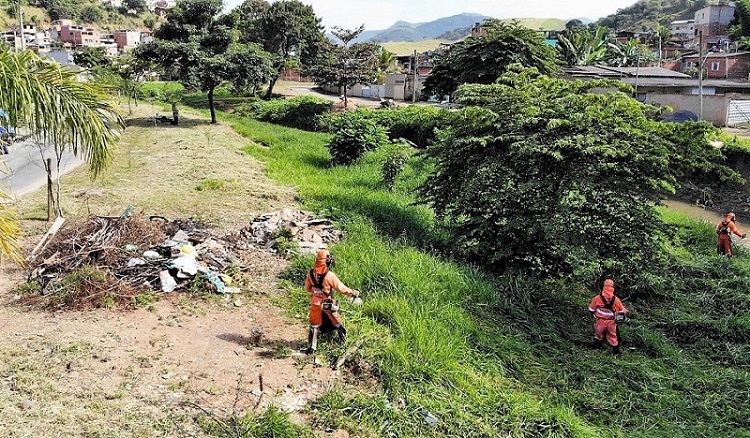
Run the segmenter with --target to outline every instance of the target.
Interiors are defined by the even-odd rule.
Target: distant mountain
[[[411,23],[404,21],[398,21],[388,29],[377,31],[369,31],[363,32],[358,41],[368,42],[418,41],[432,39],[440,39],[442,35],[457,29],[469,29],[477,23],[491,17],[479,14],[467,13],[442,18],[426,23]]]
[[[404,21],[398,21],[386,30],[364,30],[354,42],[372,42],[381,43],[404,42],[416,42],[432,40],[438,40],[444,42],[450,42],[460,40],[470,35],[472,27],[492,17],[471,13],[463,13],[458,15],[447,17],[424,23],[411,23]],[[551,18],[519,18],[517,19],[502,19],[503,22],[517,21],[521,25],[532,29],[561,30],[565,28],[566,20]],[[590,23],[591,19],[579,18],[583,23]],[[329,32],[328,37],[334,41],[339,41]]]

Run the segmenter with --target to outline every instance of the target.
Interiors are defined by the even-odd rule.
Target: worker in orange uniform
[[[308,338],[308,352],[315,352],[317,348],[317,338],[320,333],[324,334],[336,330],[342,343],[346,341],[346,330],[341,322],[337,312],[338,308],[336,301],[333,297],[334,290],[355,298],[359,297],[359,291],[350,288],[340,281],[336,274],[330,270],[334,263],[333,255],[326,250],[319,250],[316,255],[316,259],[313,267],[309,272],[305,281],[305,290],[311,294],[310,311],[309,315],[310,327]]]
[[[718,241],[717,250],[719,254],[728,257],[732,257],[731,242],[731,234],[734,234],[741,238],[745,238],[747,233],[740,233],[736,225],[736,214],[730,211],[724,219],[717,224],[716,229],[716,233],[718,236]]]
[[[623,304],[619,297],[615,296],[614,281],[608,278],[604,283],[601,293],[595,296],[589,305],[588,310],[595,318],[594,326],[593,345],[597,348],[601,347],[605,338],[612,348],[612,354],[620,354],[620,340],[618,326],[618,322],[624,321],[625,315],[628,311]]]

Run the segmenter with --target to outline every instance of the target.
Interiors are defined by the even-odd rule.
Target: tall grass
[[[430,250],[441,238],[432,233],[433,216],[428,208],[414,204],[413,190],[430,166],[413,157],[391,194],[381,185],[378,153],[370,153],[352,167],[331,167],[325,145],[328,136],[287,129],[250,120],[224,116],[238,131],[253,141],[245,151],[266,163],[270,176],[283,184],[296,186],[303,207],[322,211],[342,224],[347,238],[333,249],[338,259],[336,271],[345,282],[364,291],[365,305],[358,310],[344,308],[352,337],[367,340],[358,354],[371,365],[380,387],[356,393],[334,390],[317,401],[311,410],[316,422],[348,429],[359,436],[503,436],[583,437],[588,436],[749,436],[750,422],[745,414],[750,377],[747,365],[749,264],[744,253],[730,261],[716,256],[710,226],[665,213],[665,219],[676,231],[680,245],[665,246],[665,258],[672,261],[671,272],[664,275],[660,295],[648,301],[632,301],[625,290],[621,295],[633,313],[633,322],[621,328],[626,352],[621,358],[587,348],[592,323],[585,309],[595,291],[571,281],[541,282],[517,276],[491,278],[470,267],[456,264]],[[297,311],[306,307],[306,296],[299,287],[312,260],[302,258],[285,274],[296,286],[292,294]],[[428,412],[439,421],[433,426],[425,419]]]

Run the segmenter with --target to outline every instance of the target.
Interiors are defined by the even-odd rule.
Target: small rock
[[[29,410],[35,407],[36,403],[33,400],[27,399],[22,402],[22,406],[21,407],[25,410]]]

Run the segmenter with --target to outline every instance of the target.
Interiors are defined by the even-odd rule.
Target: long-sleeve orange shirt
[[[588,310],[593,313],[596,318],[601,319],[614,319],[616,313],[626,313],[627,309],[623,304],[619,297],[614,297],[614,301],[612,304],[611,309],[607,308],[604,300],[600,295],[596,295],[589,305]]]
[[[317,296],[318,294],[331,296],[333,289],[350,296],[354,296],[354,290],[348,287],[342,282],[338,278],[335,273],[329,270],[325,276],[322,283],[322,289],[317,289],[314,285],[310,272],[308,272],[305,282],[305,290],[309,293]]]
[[[739,237],[743,237],[743,233],[740,233],[735,223],[730,220],[728,222],[726,219],[719,222],[716,227],[716,234],[722,234],[721,231],[724,226],[728,227],[727,228],[727,234],[734,234]]]

